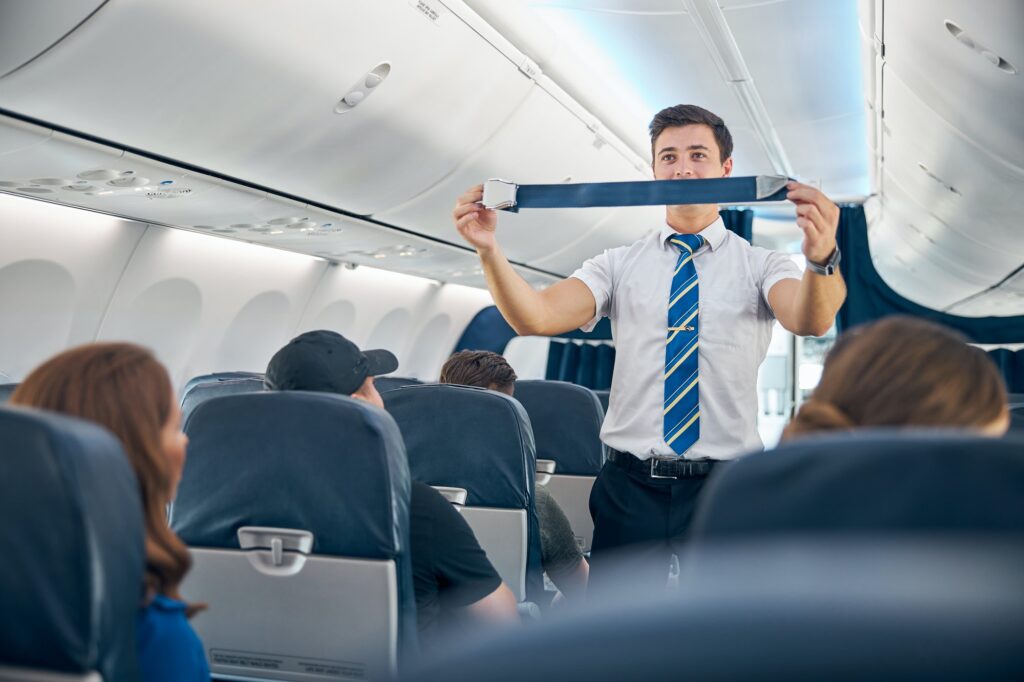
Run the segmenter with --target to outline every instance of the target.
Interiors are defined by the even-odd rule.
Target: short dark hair
[[[511,389],[518,377],[503,356],[493,352],[483,351],[463,350],[452,355],[442,367],[439,383],[464,385],[503,390]]]
[[[731,157],[733,150],[733,142],[731,134],[721,117],[696,105],[680,104],[662,110],[655,115],[649,126],[651,140],[652,158],[655,152],[654,146],[659,136],[666,128],[693,125],[706,125],[711,128],[720,150],[720,161],[722,162]]]

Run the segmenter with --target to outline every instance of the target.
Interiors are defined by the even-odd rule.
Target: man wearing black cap
[[[429,636],[448,618],[463,610],[473,617],[490,620],[508,620],[517,618],[515,597],[498,575],[463,518],[442,495],[428,485],[413,480],[410,501],[410,542],[418,626],[422,636]],[[335,331],[317,330],[298,335],[275,354],[267,367],[264,382],[270,390],[320,391],[346,395],[384,410],[384,403],[374,384],[374,377],[395,371],[399,366],[396,357],[387,350],[360,351],[356,345]]]

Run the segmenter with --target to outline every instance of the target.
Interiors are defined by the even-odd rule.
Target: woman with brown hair
[[[143,681],[166,680],[210,680],[202,644],[186,619],[199,608],[183,601],[177,588],[192,563],[186,546],[168,527],[165,507],[173,499],[184,463],[187,438],[180,428],[181,416],[166,369],[144,348],[128,343],[94,343],[71,349],[48,360],[31,372],[11,397],[12,404],[48,410],[89,420],[104,426],[119,439],[138,479],[146,527],[146,568],[137,627],[138,658]]]
[[[1010,423],[1006,390],[997,368],[981,349],[968,345],[966,337],[948,328],[922,319],[903,316],[893,316],[852,329],[842,335],[827,356],[819,384],[782,434],[783,440],[811,433],[867,427],[899,426],[965,428],[996,437],[1005,433]]]

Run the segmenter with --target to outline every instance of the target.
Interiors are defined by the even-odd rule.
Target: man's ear
[[[724,172],[723,177],[730,177],[733,167],[733,157],[728,157],[723,164],[723,168]]]

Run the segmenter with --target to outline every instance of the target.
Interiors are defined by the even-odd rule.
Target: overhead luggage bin
[[[296,3],[186,0],[172,4],[109,3],[53,49],[0,82],[0,107],[142,150],[206,168],[360,214],[373,214],[405,201],[445,178],[497,131],[528,94],[532,82],[437,0],[377,0],[359,3],[312,0]],[[343,98],[358,104],[334,112]]]

